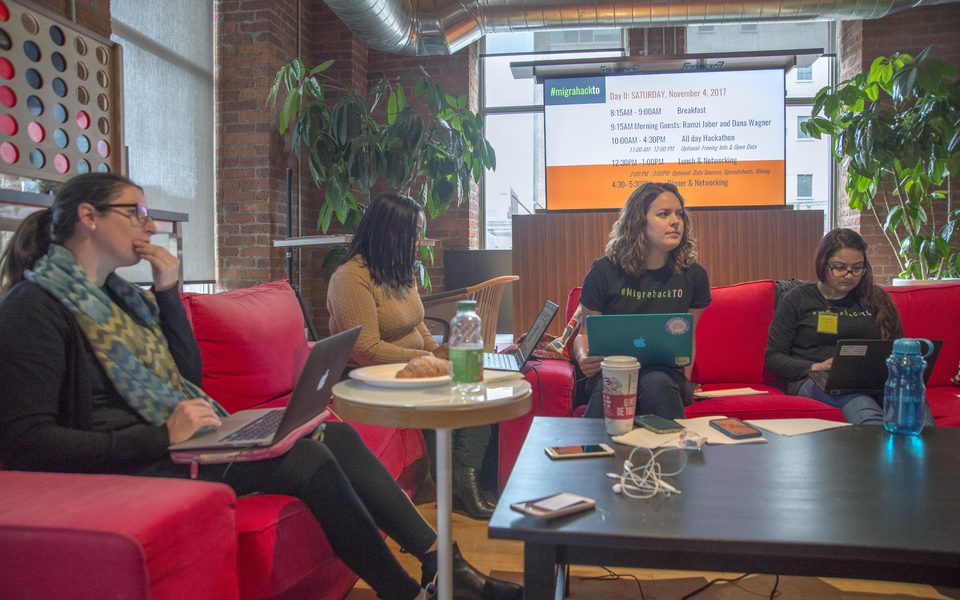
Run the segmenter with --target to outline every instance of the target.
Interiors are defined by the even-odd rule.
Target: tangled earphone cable
[[[686,451],[681,448],[662,448],[656,451],[647,448],[635,447],[625,462],[622,473],[610,473],[606,475],[620,481],[612,487],[615,493],[621,493],[631,498],[644,499],[651,498],[659,494],[667,496],[673,493],[680,494],[681,490],[663,480],[663,477],[675,476],[685,468],[687,461]],[[677,453],[680,458],[678,467],[670,472],[664,472],[661,463],[658,458],[669,453]],[[644,463],[639,465],[634,462],[636,455],[641,451],[649,453],[649,457]]]

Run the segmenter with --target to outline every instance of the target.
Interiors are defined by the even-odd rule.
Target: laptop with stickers
[[[693,316],[689,313],[654,314],[588,315],[585,320],[589,355],[594,356],[624,355],[637,357],[642,368],[654,365],[683,368],[691,364],[693,337]]]

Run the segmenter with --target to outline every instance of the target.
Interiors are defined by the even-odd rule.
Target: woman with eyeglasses
[[[833,395],[826,392],[807,376],[808,371],[830,371],[836,342],[841,339],[896,339],[904,335],[895,306],[887,293],[874,283],[872,269],[867,257],[867,244],[858,233],[850,229],[838,228],[827,233],[819,243],[815,259],[815,269],[818,281],[801,285],[787,292],[779,302],[769,330],[765,356],[766,369],[787,381],[786,390],[789,394],[811,398],[840,409],[848,422],[856,424],[882,424],[882,399],[863,393]],[[932,416],[927,406],[925,420],[926,426],[933,426]]]
[[[0,376],[4,386],[0,406],[0,464],[16,470],[117,474],[189,478],[189,466],[171,462],[168,446],[191,438],[201,427],[218,427],[227,412],[201,390],[201,357],[177,290],[179,259],[149,240],[157,230],[147,210],[142,189],[125,177],[104,172],[80,175],[61,185],[51,207],[32,214],[22,222],[0,260]],[[312,510],[337,556],[384,598],[403,600],[432,598],[437,564],[437,535],[348,423],[327,423],[322,441],[304,437],[281,457],[241,463],[200,465],[198,478],[229,484],[238,494],[265,493],[295,494]],[[520,598],[521,587],[488,578],[472,567],[457,551],[454,555],[455,589],[458,598]],[[151,265],[154,285],[149,293],[115,275],[115,269],[138,263],[142,258]],[[381,529],[422,562],[420,582],[407,573],[381,538]]]

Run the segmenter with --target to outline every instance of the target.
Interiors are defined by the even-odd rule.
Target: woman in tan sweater
[[[447,359],[447,346],[436,343],[424,323],[424,310],[417,288],[415,267],[419,254],[425,220],[422,208],[410,197],[399,194],[383,194],[371,202],[362,218],[347,254],[331,278],[327,295],[330,334],[334,334],[359,325],[363,327],[348,364],[354,367],[376,364],[406,362],[419,355],[433,354]],[[493,433],[491,425],[455,430],[453,438],[454,467],[453,472],[454,495],[460,502],[454,506],[474,518],[489,519],[495,506],[482,495],[480,473]]]

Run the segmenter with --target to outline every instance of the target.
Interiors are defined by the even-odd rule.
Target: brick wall
[[[888,56],[899,51],[914,55],[927,46],[934,45],[933,55],[944,59],[960,67],[960,38],[956,35],[960,28],[960,11],[954,3],[902,11],[882,19],[844,22],[840,26],[840,80],[846,80],[861,71],[866,71],[877,56]],[[839,225],[858,230],[871,247],[870,258],[878,282],[885,285],[900,272],[895,253],[884,235],[881,225],[871,213],[862,214],[847,207],[847,197],[843,190],[845,171],[840,168]],[[937,215],[939,222],[943,222],[943,211]],[[954,206],[959,201],[954,191]],[[880,214],[880,220],[884,219],[886,214]]]
[[[277,69],[299,53],[310,66],[331,58],[336,61],[327,74],[361,94],[380,79],[416,69],[420,64],[453,95],[468,93],[474,111],[478,107],[477,52],[475,44],[453,56],[403,57],[370,50],[319,0],[218,0],[216,5],[217,43],[217,216],[218,286],[227,289],[247,286],[285,276],[285,253],[272,247],[272,240],[286,237],[285,214],[286,168],[293,169],[294,198],[297,209],[291,235],[317,235],[316,225],[322,194],[312,181],[305,161],[289,152],[289,138],[282,141],[277,133],[278,108],[270,109],[264,101]],[[479,200],[476,188],[468,201],[429,224],[429,236],[439,239],[436,268],[430,270],[435,291],[443,288],[442,252],[445,247],[479,248]],[[315,326],[322,333],[326,331],[328,317],[325,307],[326,282],[321,268],[328,251],[314,248],[297,251],[294,273]],[[339,230],[335,222],[330,231]]]

